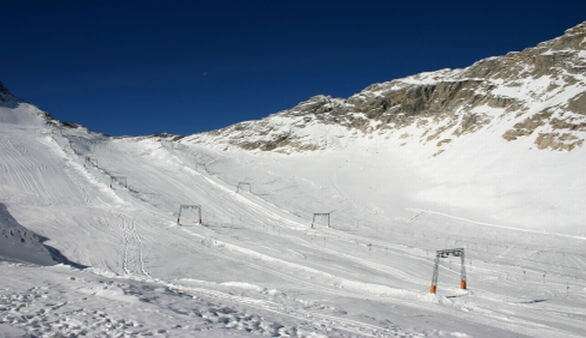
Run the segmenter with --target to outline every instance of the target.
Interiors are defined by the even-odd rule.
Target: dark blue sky
[[[291,106],[307,97],[321,93],[346,97],[370,84],[423,71],[466,66],[478,59],[528,47],[562,34],[564,30],[586,19],[586,1],[418,1],[377,1],[357,0],[352,3],[343,1],[135,1],[10,1],[0,3],[0,80],[19,97],[31,101],[60,119],[84,124],[91,129],[115,135],[166,132],[185,134],[217,128],[246,119],[258,118]]]

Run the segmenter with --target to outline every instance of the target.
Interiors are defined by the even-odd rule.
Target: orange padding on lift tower
[[[435,294],[437,291],[437,287],[436,285],[432,285],[429,290],[430,293]]]
[[[467,289],[467,284],[466,280],[461,280],[460,283],[460,289]]]

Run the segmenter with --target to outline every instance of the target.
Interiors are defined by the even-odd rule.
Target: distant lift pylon
[[[455,248],[451,249],[447,249],[437,250],[435,259],[431,285],[429,291],[430,293],[435,294],[437,291],[437,286],[439,274],[439,262],[440,258],[448,258],[449,256],[460,257],[461,261],[460,284],[460,289],[467,289],[467,283],[465,265],[465,255],[464,248]]]
[[[179,206],[179,210],[177,215],[177,225],[181,226],[182,225],[187,225],[187,223],[182,223],[182,217],[186,211],[191,211],[196,213],[195,222],[199,225],[203,225],[202,217],[202,213],[201,206],[199,205],[191,205],[183,204]]]

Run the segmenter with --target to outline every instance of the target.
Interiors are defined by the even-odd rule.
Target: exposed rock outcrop
[[[539,149],[569,151],[584,144],[586,128],[586,21],[566,31],[564,35],[520,52],[512,52],[502,56],[483,59],[464,69],[445,69],[372,85],[346,99],[334,98],[327,96],[315,96],[291,108],[258,121],[242,122],[217,131],[191,136],[191,140],[198,142],[211,142],[237,146],[249,150],[289,152],[315,150],[327,147],[327,138],[318,132],[330,126],[342,127],[350,132],[413,135],[422,144],[430,143],[442,149],[460,136],[473,133],[491,124],[509,123],[510,127],[501,135],[506,141],[513,142],[529,137]],[[416,132],[406,132],[409,127],[417,128]]]

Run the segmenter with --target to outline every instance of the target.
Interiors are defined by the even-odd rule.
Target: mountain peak
[[[345,138],[340,127],[349,135],[359,132],[365,134],[384,134],[402,144],[407,142],[406,138],[434,149],[436,155],[442,152],[463,135],[473,133],[489,126],[503,130],[500,137],[511,144],[523,139],[531,140],[538,149],[566,151],[582,146],[586,135],[586,21],[568,30],[564,35],[518,52],[511,52],[502,56],[485,58],[464,69],[440,69],[372,85],[346,99],[334,98],[323,95],[314,96],[290,108],[261,120],[244,122],[214,132],[196,135],[188,138],[200,142],[238,146],[248,150],[252,149],[288,152],[322,149],[333,144],[327,142],[327,129],[335,128],[342,143]]]
[[[14,97],[7,87],[1,82],[0,83],[0,101],[5,101],[9,99]]]
[[[564,36],[582,35],[586,34],[586,21],[583,21],[575,26],[566,30]],[[585,44],[586,42],[586,41],[584,42]]]

